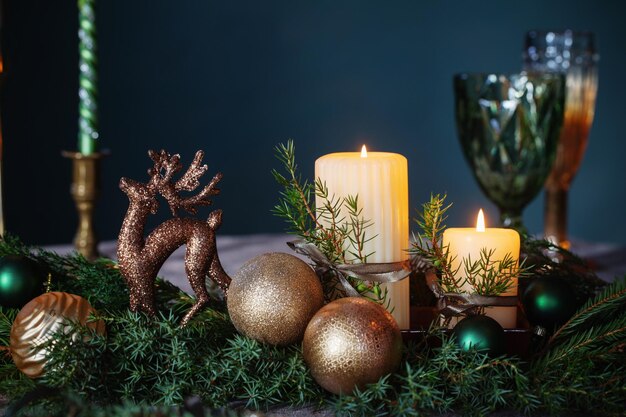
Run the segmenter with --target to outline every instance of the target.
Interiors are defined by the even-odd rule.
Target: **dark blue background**
[[[356,151],[364,142],[373,150],[400,152],[409,159],[411,213],[434,192],[447,192],[454,203],[449,225],[471,225],[478,207],[484,206],[493,224],[498,212],[481,194],[459,149],[453,118],[452,74],[461,71],[519,71],[524,31],[535,28],[569,28],[595,31],[601,55],[600,82],[596,115],[586,158],[572,189],[570,221],[572,235],[585,239],[626,243],[626,188],[624,184],[626,67],[624,9],[618,1],[429,1],[205,1],[101,0],[98,5],[101,143],[113,152],[104,165],[101,197],[97,215],[99,235],[106,240],[116,236],[128,203],[117,187],[121,175],[143,180],[150,163],[145,151],[164,147],[190,161],[196,149],[204,149],[211,174],[223,170],[222,194],[215,199],[215,206],[225,210],[222,234],[280,232],[284,224],[269,213],[279,194],[269,171],[277,166],[272,147],[290,137],[296,140],[299,163],[305,175],[312,178],[314,159],[332,151]],[[9,230],[32,243],[70,242],[75,229],[76,213],[69,195],[70,163],[59,156],[62,149],[76,149],[77,113],[77,14],[75,1],[13,0],[4,3],[3,52],[5,63],[2,106],[4,144],[6,217]],[[525,210],[525,220],[531,231],[542,230],[542,197]],[[152,226],[168,214],[164,212],[150,222]]]

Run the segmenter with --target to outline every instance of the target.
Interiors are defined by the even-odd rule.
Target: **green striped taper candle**
[[[78,142],[78,151],[85,155],[90,155],[96,151],[97,140],[99,136],[98,127],[97,102],[97,55],[95,13],[95,0],[78,0],[79,18],[79,119]]]

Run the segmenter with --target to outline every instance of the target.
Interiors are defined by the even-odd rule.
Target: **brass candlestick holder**
[[[109,154],[107,152],[95,153],[87,155],[77,152],[62,151],[62,155],[67,158],[72,160],[72,181],[70,192],[76,205],[78,213],[78,228],[74,240],[76,250],[88,260],[94,260],[99,257],[97,247],[98,241],[95,233],[94,222],[94,216],[95,202],[99,194],[100,160]]]

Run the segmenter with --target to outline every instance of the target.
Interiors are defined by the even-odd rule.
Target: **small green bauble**
[[[6,255],[0,259],[0,306],[11,308],[21,308],[32,299],[43,293],[44,287],[45,277],[38,264],[26,257],[18,255]]]
[[[504,331],[500,324],[492,318],[482,315],[476,315],[467,317],[459,322],[453,329],[453,334],[456,338],[456,342],[462,349],[467,351],[471,349],[483,350],[492,355],[496,356],[503,353],[505,349],[504,336]]]
[[[562,325],[573,315],[578,307],[575,295],[571,286],[566,282],[559,279],[542,277],[534,280],[529,284],[522,297],[522,302],[527,319],[531,324],[545,327],[549,329]]]

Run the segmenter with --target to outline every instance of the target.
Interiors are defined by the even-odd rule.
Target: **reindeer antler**
[[[219,194],[220,190],[216,188],[217,183],[221,180],[222,174],[218,173],[213,177],[209,184],[202,189],[197,195],[186,198],[182,198],[179,194],[180,191],[194,191],[200,184],[199,179],[205,174],[208,169],[207,165],[201,165],[202,159],[205,154],[201,151],[197,151],[193,161],[188,169],[176,183],[172,183],[172,176],[182,169],[179,154],[171,155],[163,150],[159,153],[149,150],[149,155],[156,165],[147,172],[152,176],[148,187],[150,187],[163,196],[169,204],[173,216],[177,216],[177,210],[181,208],[193,214],[197,213],[197,207],[202,206],[209,206],[211,202],[208,197]]]
[[[173,175],[179,171],[182,167],[179,154],[171,155],[164,150],[162,150],[158,153],[150,149],[148,152],[149,157],[153,160],[154,164],[152,168],[148,169],[148,173],[151,178],[147,185],[149,189],[157,193],[163,185],[171,182]]]
[[[206,164],[204,165],[199,165],[201,164],[204,153],[202,150],[197,151],[193,161],[188,169],[182,177],[176,182],[175,187],[177,190],[192,191],[199,186],[199,178],[204,175],[208,168]]]

